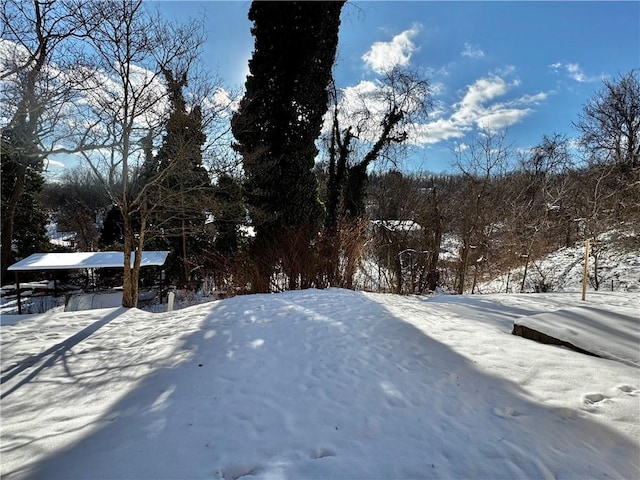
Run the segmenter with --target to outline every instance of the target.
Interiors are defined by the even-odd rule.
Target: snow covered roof
[[[36,253],[8,267],[8,270],[15,271],[50,270],[69,269],[100,268],[113,267],[123,267],[124,261],[124,253],[116,251],[107,251],[105,252],[86,252],[64,253]],[[143,251],[142,254],[141,266],[156,266],[163,265],[169,252],[167,251]],[[131,262],[133,266],[133,256]]]

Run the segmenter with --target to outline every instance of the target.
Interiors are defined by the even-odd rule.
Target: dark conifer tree
[[[29,132],[26,115],[22,122],[17,114],[13,127],[2,129],[0,149],[2,217],[2,273],[4,278],[7,268],[13,261],[13,256],[24,257],[39,251],[46,251],[49,245],[46,235],[47,214],[38,201],[38,196],[44,187],[43,161],[37,145]]]
[[[236,179],[226,174],[222,174],[218,180],[217,184],[214,189],[214,206],[216,238],[215,243],[215,249],[223,255],[231,255],[237,252],[239,248],[239,233],[238,228],[245,220],[246,213],[242,198],[242,188],[240,183]]]
[[[168,118],[162,144],[155,158],[148,155],[144,165],[144,175],[160,175],[164,178],[149,193],[144,207],[154,211],[152,228],[161,230],[162,235],[173,253],[168,260],[167,269],[172,278],[182,284],[190,283],[191,258],[208,247],[210,237],[205,227],[208,201],[212,193],[209,174],[202,164],[202,148],[206,140],[202,124],[202,111],[198,105],[188,111],[182,88],[187,86],[186,72],[176,75],[164,69],[171,106],[171,112]]]
[[[262,255],[266,251],[274,251],[283,246],[282,237],[289,230],[316,232],[323,220],[325,210],[318,198],[318,185],[313,169],[317,150],[315,142],[319,135],[328,103],[328,87],[331,77],[337,44],[341,10],[344,2],[267,2],[253,1],[248,18],[253,21],[252,33],[255,39],[254,53],[249,63],[250,72],[245,85],[246,92],[232,121],[232,131],[237,141],[235,148],[242,156],[246,176],[245,193],[250,214],[256,228],[256,246]],[[261,275],[269,275],[271,266],[265,266]],[[289,272],[290,284],[297,272]],[[264,284],[254,286],[260,290],[267,289]],[[286,257],[288,253],[282,251],[277,255]]]
[[[119,207],[113,205],[107,212],[104,219],[99,240],[100,249],[119,250],[122,248],[123,238],[123,218],[122,213]]]
[[[42,167],[40,162],[27,170],[25,180],[25,187],[20,202],[17,207],[16,215],[14,219],[14,240],[17,251],[19,257],[25,257],[33,253],[50,251],[50,244],[46,232],[46,225],[48,221],[48,215],[39,198],[45,183]]]

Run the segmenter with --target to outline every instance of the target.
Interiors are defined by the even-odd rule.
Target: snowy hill
[[[525,291],[530,292],[540,290],[542,286],[548,291],[580,291],[582,283],[584,260],[584,247],[581,243],[575,246],[562,248],[538,260],[532,262],[528,269],[525,285]],[[640,252],[625,252],[605,244],[597,250],[598,260],[590,254],[589,263],[589,279],[588,290],[593,292],[595,284],[594,280],[597,274],[599,285],[599,290],[605,291],[628,292],[640,292]],[[519,292],[525,268],[521,267],[481,285],[478,290],[483,293]]]
[[[593,320],[608,313],[633,321],[640,307],[636,294],[595,292],[583,303],[575,293],[508,295],[403,297],[332,289],[237,297],[160,314],[121,308],[37,315],[1,327],[2,355],[2,479],[103,478],[345,479],[382,478],[640,478],[640,369],[632,364],[580,354],[563,348],[536,343],[510,334],[515,319],[554,318],[554,312],[580,307],[582,318]],[[616,336],[603,336],[600,349],[616,344]],[[629,333],[638,344],[637,328]]]

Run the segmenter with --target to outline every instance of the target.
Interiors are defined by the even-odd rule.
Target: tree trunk
[[[139,294],[139,286],[140,270],[142,254],[142,250],[140,246],[138,246],[133,253],[134,259],[134,265],[131,271],[131,296],[134,300],[134,304],[133,307],[137,307],[137,305]]]
[[[351,132],[351,126],[344,132],[344,139],[341,139],[341,133],[335,130],[332,139],[338,147],[336,160],[336,151],[333,145],[332,149],[329,168],[329,177],[327,187],[327,208],[326,227],[329,229],[334,229],[337,222],[341,192],[344,187],[345,175],[347,169],[346,167],[349,154],[349,146],[353,136]],[[334,121],[337,126],[337,117]]]
[[[524,269],[523,276],[520,289],[520,293],[524,293],[525,289],[525,284],[528,271],[529,259],[530,258],[528,254],[527,253]]]
[[[478,267],[477,263],[475,264],[474,265],[474,273],[471,292],[473,294],[475,293],[475,289],[477,285]]]
[[[185,285],[189,291],[190,289],[190,283],[189,266],[187,260],[187,237],[186,232],[185,221],[182,217],[181,222],[182,249],[183,265],[183,272]]]
[[[403,286],[403,272],[401,258],[400,253],[394,254],[393,262],[394,268],[396,271],[396,279],[395,294],[402,294]]]
[[[593,255],[594,262],[593,260],[593,272],[594,270],[593,279],[593,286],[595,291],[599,291],[600,281],[598,272],[599,266],[599,254],[597,253]]]
[[[464,294],[464,289],[466,278],[466,274],[470,253],[470,246],[469,239],[465,238],[463,241],[463,246],[461,250],[461,258],[460,265],[458,271],[458,275],[457,294]]]
[[[434,188],[433,195],[434,209],[431,221],[434,229],[433,238],[433,243],[431,246],[431,254],[429,258],[427,278],[428,285],[427,286],[428,290],[435,291],[439,280],[438,264],[439,260],[443,233],[442,217],[438,208],[438,198]]]
[[[137,305],[137,288],[134,293],[134,284],[131,265],[131,259],[133,247],[133,233],[130,214],[123,209],[123,253],[124,257],[123,272],[123,287],[122,306],[128,308],[135,308]]]

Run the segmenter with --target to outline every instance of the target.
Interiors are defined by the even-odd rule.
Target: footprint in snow
[[[582,403],[590,405],[595,404],[603,402],[609,398],[600,393],[592,393],[590,394],[586,394],[582,396]]]
[[[259,473],[260,469],[258,466],[236,465],[229,465],[224,468],[217,471],[215,476],[219,479],[228,480],[237,480],[241,479],[245,477],[249,477],[254,476]]]
[[[632,396],[636,396],[640,394],[640,390],[634,388],[634,387],[627,385],[620,385],[616,387],[616,388],[624,393],[625,393]]]

